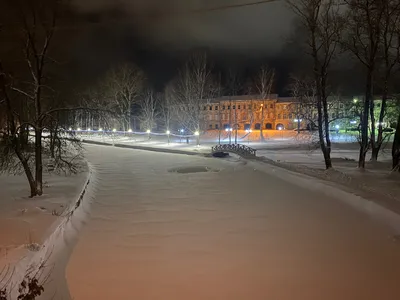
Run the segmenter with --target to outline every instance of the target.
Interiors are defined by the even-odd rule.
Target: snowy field
[[[354,136],[347,136],[343,134],[332,134],[332,149],[331,154],[333,166],[337,173],[324,174],[325,166],[322,152],[316,146],[316,137],[304,132],[299,134],[293,131],[279,131],[269,130],[264,132],[264,141],[260,143],[259,132],[254,132],[248,135],[245,131],[238,133],[238,142],[249,146],[257,150],[257,157],[264,157],[277,163],[287,165],[289,169],[299,173],[303,173],[347,186],[352,192],[356,192],[370,200],[379,201],[387,207],[400,213],[400,197],[399,174],[391,174],[391,143],[386,143],[381,151],[378,162],[369,162],[369,152],[367,157],[366,171],[361,172],[357,165],[359,153],[359,144],[354,141]],[[166,136],[159,135],[151,136],[150,141],[147,135],[141,135],[129,133],[123,134],[113,134],[83,133],[79,136],[87,141],[99,142],[112,145],[132,147],[138,149],[144,149],[165,152],[179,152],[197,154],[209,154],[212,146],[218,144],[218,132],[209,131],[200,138],[200,146],[196,145],[196,138],[190,137],[188,145],[183,137],[170,137],[169,144]],[[229,143],[229,134],[222,132],[221,143]]]
[[[317,180],[298,176],[267,165],[231,158],[227,160],[96,146],[86,146],[88,159],[96,168],[97,190],[91,209],[91,216],[80,235],[80,239],[71,256],[67,270],[67,279],[73,300],[130,299],[196,300],[201,299],[257,300],[364,299],[397,299],[400,292],[398,281],[400,274],[400,246],[396,237],[400,230],[397,216],[393,216],[393,228],[383,223],[387,216],[371,204],[361,210],[357,203],[366,203],[361,199],[325,186]],[[69,299],[64,294],[56,299]]]

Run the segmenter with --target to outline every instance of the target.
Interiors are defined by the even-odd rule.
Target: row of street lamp
[[[79,127],[75,130],[79,132],[82,131],[93,132],[97,131],[98,132],[103,132],[105,131],[101,128],[100,128],[97,130],[92,130],[91,128],[85,129],[87,130],[83,130]],[[172,131],[168,130],[164,133],[167,135],[170,135]],[[125,132],[132,133],[134,133],[133,132],[132,128]],[[199,136],[199,131],[197,131],[193,134],[196,136]],[[147,134],[151,134],[151,130],[147,129],[146,132]],[[178,131],[182,134],[184,133],[184,130],[182,129]],[[117,129],[114,128],[112,131],[113,132],[117,132]],[[69,130],[70,131],[74,131],[74,129],[70,127]]]

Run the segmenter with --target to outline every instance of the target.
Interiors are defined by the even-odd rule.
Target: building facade
[[[225,96],[220,98],[214,99],[209,103],[203,107],[205,128],[209,130],[216,129],[227,129],[229,128],[241,130],[258,130],[262,128],[268,130],[274,130],[293,129],[297,128],[299,121],[294,113],[293,105],[295,102],[293,98],[289,97],[280,97],[276,94],[271,94],[265,100],[256,95],[234,96]]]
[[[292,97],[280,97],[276,94],[272,94],[263,99],[256,95],[234,96],[226,96],[211,100],[208,104],[204,105],[203,110],[204,129],[210,130],[231,128],[241,130],[246,130],[250,129],[255,130],[263,129],[268,130],[283,130],[306,129],[315,128],[317,124],[317,106],[314,98],[300,100]],[[330,96],[328,99],[328,110],[331,129],[356,127],[359,123],[360,102],[355,97],[346,97]]]

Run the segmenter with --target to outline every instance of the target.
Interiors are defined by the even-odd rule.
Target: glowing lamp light
[[[167,130],[166,133],[168,136],[170,134],[170,130]]]
[[[132,129],[129,129],[128,132],[131,133],[133,132]]]
[[[339,125],[335,125],[335,128],[338,129],[341,127]]]
[[[234,129],[230,128],[229,127],[229,131],[232,131]]]
[[[149,128],[146,132],[149,134],[151,131]]]
[[[101,128],[99,128],[98,131],[101,132],[104,130]]]
[[[91,131],[91,128],[88,128],[87,131]]]
[[[351,121],[350,120],[350,124],[357,124],[357,121],[353,121],[355,120]]]
[[[193,133],[197,136],[199,136],[199,131],[195,131],[197,132]]]
[[[78,126],[77,131],[81,131],[81,127],[80,129]]]
[[[358,101],[357,97],[356,99],[355,97],[353,100],[354,103],[357,103]]]
[[[180,129],[180,132],[183,133],[184,131],[184,129]]]
[[[249,131],[251,134],[252,130],[252,129],[250,129]]]
[[[115,128],[111,131],[116,132],[117,130]]]
[[[69,131],[72,131],[72,129],[73,128],[69,127]]]

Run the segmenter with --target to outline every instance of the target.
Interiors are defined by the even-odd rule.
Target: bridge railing
[[[255,157],[256,155],[256,149],[254,149],[245,145],[239,144],[222,144],[211,147],[211,151],[212,153],[221,152],[228,152],[235,153],[241,156],[246,157]]]

